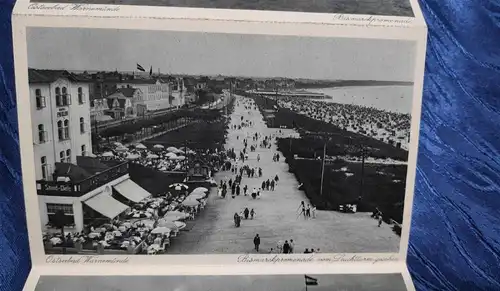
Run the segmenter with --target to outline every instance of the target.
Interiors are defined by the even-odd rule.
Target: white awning
[[[119,215],[129,208],[128,206],[122,203],[115,199],[110,195],[106,193],[102,193],[95,196],[84,202],[86,204],[90,207],[96,211],[109,218],[112,219]]]
[[[151,194],[131,180],[132,179],[128,179],[114,186],[115,190],[117,191],[127,199],[137,203],[145,199],[146,198],[151,196]]]

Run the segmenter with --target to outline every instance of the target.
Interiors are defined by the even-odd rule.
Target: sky
[[[260,275],[258,276],[106,276],[88,277],[84,276],[62,277],[41,277],[35,291],[155,291],[262,291],[305,291],[305,280],[303,275]],[[400,274],[362,274],[360,275],[310,275],[318,280],[318,286],[308,286],[308,291],[406,291],[405,284]]]
[[[276,77],[335,80],[413,81],[415,57],[415,43],[410,41],[371,39],[329,38],[204,33],[198,32],[185,32],[76,28],[29,28],[27,32],[28,50],[28,64],[30,68],[46,69],[86,70],[134,71],[138,62],[148,70],[152,66],[155,73],[160,69],[161,73],[196,75],[218,75],[242,77]]]

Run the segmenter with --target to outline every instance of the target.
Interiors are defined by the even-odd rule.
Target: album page
[[[386,276],[403,283],[413,197],[426,39],[425,26],[393,27],[303,23],[225,22],[219,20],[134,18],[81,15],[69,19],[65,11],[30,14],[20,8],[13,20],[20,141],[28,227],[33,265],[41,280],[32,288],[64,290],[70,286],[102,290],[120,280],[125,288],[135,286],[121,277],[109,277],[114,270],[161,268],[169,270],[193,270],[192,281],[211,290],[219,290],[209,282],[227,282],[228,286],[270,284],[272,290],[292,290],[280,283],[304,281],[305,286],[339,286],[338,290],[364,285],[385,287]],[[135,277],[153,291],[155,284],[183,285],[182,271],[177,277],[159,278]],[[104,267],[95,283],[102,287],[81,284],[90,281],[82,275],[84,269]],[[239,276],[219,278],[215,268],[223,272]],[[321,270],[331,265],[336,274],[321,274]],[[352,273],[364,274],[343,279],[335,279]],[[243,277],[238,268],[255,273]],[[71,270],[72,276],[51,278]],[[390,283],[394,290],[408,284]],[[203,278],[200,267],[211,270]],[[399,275],[368,275],[382,272]]]

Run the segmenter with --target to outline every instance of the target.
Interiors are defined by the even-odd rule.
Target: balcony
[[[105,185],[110,182],[127,174],[129,166],[128,162],[123,162],[104,171],[83,180],[75,182],[61,182],[40,180],[36,181],[37,191],[38,195],[51,196],[80,197],[93,190]]]

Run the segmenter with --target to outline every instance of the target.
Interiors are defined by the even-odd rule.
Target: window
[[[64,214],[69,215],[73,215],[73,206],[70,204],[62,204],[48,203],[46,204],[47,208],[47,213],[50,214],[55,214],[57,211],[62,210]]]
[[[71,101],[70,96],[67,91],[67,89],[66,87],[62,87],[62,104],[63,106],[67,106],[71,104]]]
[[[78,100],[79,104],[83,104],[85,102],[84,97],[83,91],[82,87],[78,87]]]
[[[41,158],[41,162],[42,178],[43,180],[47,180],[48,176],[48,169],[47,160],[46,156],[42,156]]]
[[[67,163],[71,163],[71,149],[67,149],[69,150],[66,150],[66,161]]]
[[[64,140],[64,134],[63,123],[60,119],[57,123],[58,131],[58,138],[60,141]]]
[[[61,91],[60,87],[56,87],[55,89],[56,101],[56,106],[61,106],[63,105],[62,100]]]
[[[42,144],[40,143],[45,143],[47,141],[46,138],[46,132],[44,130],[44,126],[43,124],[39,124],[38,127],[38,131],[39,143]]]
[[[79,121],[80,121],[80,131],[82,134],[85,133],[85,124],[84,119],[82,116]]]
[[[41,95],[41,91],[40,89],[36,89],[35,91],[36,99],[36,105],[37,109],[41,109],[46,107],[46,102],[45,97]]]
[[[86,156],[87,154],[86,149],[86,145],[82,145],[81,148],[81,154],[82,156]]]
[[[64,120],[64,139],[68,139],[70,138],[69,133],[69,120],[65,119],[67,120]]]
[[[60,162],[63,163],[65,162],[65,153],[66,152],[62,151],[60,153]]]
[[[46,204],[48,217],[49,224],[56,223],[55,219],[56,219],[55,215],[58,211],[62,211],[65,215],[64,225],[67,226],[73,226],[74,224],[74,215],[73,208],[72,204],[62,204],[48,203]]]

